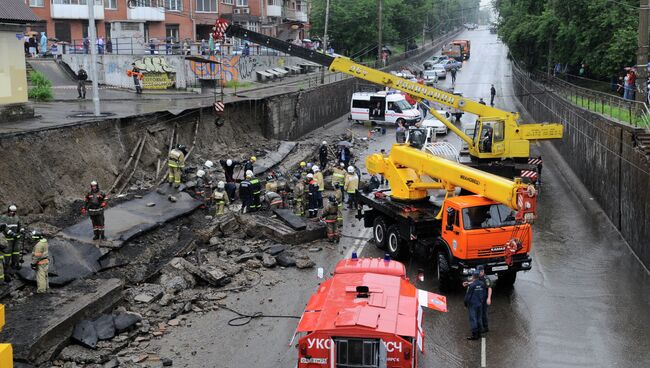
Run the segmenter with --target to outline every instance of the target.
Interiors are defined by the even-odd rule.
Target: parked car
[[[442,62],[449,58],[446,56],[435,56],[430,59],[425,61],[423,64],[425,70],[432,69],[433,66]]]
[[[449,132],[447,126],[435,117],[431,115],[429,115],[420,123],[421,127],[427,128],[431,128],[436,135],[440,134],[445,135]],[[441,114],[444,115],[448,114],[444,111],[437,111]]]
[[[450,70],[453,68],[458,69],[462,68],[462,63],[456,60],[451,58],[448,58],[444,60],[437,64],[433,65],[433,68],[440,67],[445,69],[446,70]]]
[[[469,153],[469,146],[467,142],[461,140],[461,144],[460,155],[468,155]],[[464,129],[465,134],[473,139],[475,130],[474,127],[469,127]]]
[[[423,76],[425,84],[426,85],[431,86],[435,84],[440,79],[445,79],[446,77],[446,71],[443,67],[442,69],[436,69],[426,70],[423,72]]]

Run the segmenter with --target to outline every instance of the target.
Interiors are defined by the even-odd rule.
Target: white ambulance
[[[405,126],[410,126],[422,120],[422,116],[417,107],[409,104],[401,93],[396,91],[380,91],[378,92],[358,92],[353,94],[351,102],[351,111],[349,119],[358,123],[368,121],[375,123],[385,122],[394,124],[401,123]]]

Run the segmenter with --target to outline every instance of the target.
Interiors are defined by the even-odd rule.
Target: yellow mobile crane
[[[0,367],[5,368],[13,368],[13,353],[11,344],[6,344],[0,343]],[[4,326],[5,322],[5,310],[4,305],[0,304],[0,332]]]
[[[359,205],[357,218],[364,220],[364,226],[373,228],[374,243],[381,249],[385,249],[396,259],[418,252],[433,256],[437,263],[436,274],[442,288],[481,265],[485,267],[487,274],[497,274],[501,284],[510,285],[515,282],[517,271],[530,270],[532,261],[529,255],[532,240],[531,223],[535,219],[536,203],[536,192],[533,186],[522,183],[520,179],[511,180],[421,151],[419,146],[424,143],[425,133],[417,132],[409,144],[395,144],[387,157],[381,154],[370,155],[366,160],[366,167],[370,174],[380,174],[389,180],[390,190],[379,190],[368,195],[358,194]],[[432,189],[442,189],[446,191],[445,199],[440,203],[431,200],[427,192]],[[455,195],[459,188],[479,195]],[[433,178],[435,182],[426,182],[421,179],[423,175]]]
[[[481,104],[472,100],[429,86],[424,85],[356,63],[348,58],[340,56],[331,56],[252,31],[235,24],[228,25],[226,21],[219,19],[214,28],[214,38],[221,39],[224,35],[242,39],[301,58],[308,60],[328,68],[331,72],[341,72],[386,87],[407,93],[419,102],[425,100],[451,108],[478,115],[473,137],[468,136],[434,108],[430,108],[430,113],[442,122],[453,132],[468,144],[468,150],[472,161],[469,165],[502,176],[512,178],[520,176],[521,170],[537,169],[528,164],[530,156],[530,142],[538,140],[559,139],[563,137],[563,125],[556,123],[528,124],[518,124],[519,114],[515,112],[509,112]]]

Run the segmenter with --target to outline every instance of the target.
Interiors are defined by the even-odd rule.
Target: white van
[[[386,122],[395,124],[401,121],[405,126],[412,125],[422,120],[421,112],[414,106],[410,105],[402,94],[396,91],[380,91],[378,92],[358,92],[353,94],[351,102],[351,108],[350,119],[358,122],[369,121],[375,123],[382,122]]]

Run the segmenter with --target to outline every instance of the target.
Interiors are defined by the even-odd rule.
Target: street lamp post
[[[90,74],[91,72],[94,112],[94,116],[101,116],[100,108],[100,104],[98,86],[97,59],[97,43],[94,9],[95,0],[87,0],[89,15],[89,24],[88,29],[91,54],[91,62],[89,66]]]

